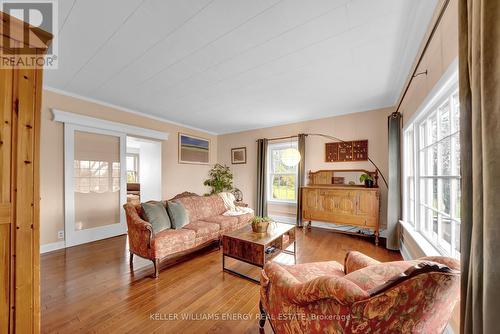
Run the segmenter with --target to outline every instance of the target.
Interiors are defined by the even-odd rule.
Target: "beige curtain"
[[[267,169],[267,155],[268,139],[257,139],[257,180],[256,199],[256,203],[255,214],[258,216],[265,217],[268,213],[266,189],[267,189],[266,179]]]
[[[401,217],[401,149],[400,145],[401,141],[401,119],[402,115],[398,112],[393,112],[388,118],[388,165],[389,169],[388,180],[388,191],[387,224],[387,230],[386,249],[399,250],[400,248],[400,236],[398,231],[399,221]]]
[[[302,202],[301,189],[305,184],[305,158],[306,140],[307,134],[298,134],[298,150],[301,156],[301,159],[297,167],[298,169],[297,187],[298,191],[297,198],[297,202],[296,223],[298,227],[303,226],[302,217]]]
[[[462,285],[461,294],[461,333],[498,333],[500,326],[498,319],[500,307],[500,119],[500,0],[460,0],[459,7],[459,74],[460,78],[461,130],[462,217],[461,240]]]

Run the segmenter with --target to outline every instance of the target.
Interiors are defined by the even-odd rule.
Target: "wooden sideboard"
[[[348,225],[373,230],[375,237],[375,242],[378,246],[379,232],[379,205],[380,193],[378,187],[370,188],[358,185],[336,185],[330,184],[318,185],[312,184],[301,188],[301,200],[302,219],[308,221],[316,221],[327,222],[342,225]]]

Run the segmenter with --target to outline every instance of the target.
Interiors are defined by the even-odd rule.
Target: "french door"
[[[126,135],[122,133],[65,123],[64,129],[65,143],[65,238],[67,247],[124,234],[126,230],[125,216],[122,206],[126,201],[126,168],[125,164],[126,142]]]

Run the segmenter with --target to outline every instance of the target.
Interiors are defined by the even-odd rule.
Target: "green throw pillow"
[[[152,226],[154,234],[167,229],[171,229],[171,222],[164,205],[162,202],[156,202],[150,201],[152,202],[142,203],[141,205],[145,216],[149,222]]]
[[[184,206],[183,204],[171,201],[167,201],[167,207],[168,213],[170,217],[172,225],[172,228],[176,229],[180,229],[181,228],[189,223],[189,216],[188,212]]]

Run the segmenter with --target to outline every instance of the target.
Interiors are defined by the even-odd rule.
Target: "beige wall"
[[[41,245],[57,242],[57,231],[64,230],[64,169],[63,156],[64,152],[63,129],[63,124],[52,120],[51,108],[122,123],[124,123],[170,133],[169,140],[162,142],[162,192],[164,200],[184,191],[191,191],[201,194],[208,190],[202,185],[210,166],[204,165],[198,165],[178,164],[177,150],[178,138],[178,131],[210,139],[211,143],[211,151],[210,164],[215,163],[217,158],[217,136],[193,130],[169,123],[148,118],[72,97],[59,94],[45,90],[42,99],[41,152]]]
[[[288,136],[300,133],[321,133],[334,136],[345,140],[368,139],[369,143],[369,154],[387,178],[387,162],[388,158],[387,141],[387,116],[392,112],[393,108],[382,109],[363,112],[273,127],[223,135],[218,137],[218,161],[231,167],[234,174],[234,185],[242,190],[244,197],[244,201],[255,207],[256,180],[256,139],[261,138],[268,138]],[[306,141],[306,171],[324,169],[347,169],[358,168],[370,170],[376,170],[369,162],[352,162],[324,163],[324,154],[326,139],[319,137],[308,137]],[[231,165],[230,149],[243,146],[247,147],[247,164],[237,165]],[[381,185],[381,225],[386,227],[386,210],[387,192],[385,186]],[[290,208],[280,208],[284,212],[290,212]],[[277,210],[276,205],[272,209]]]
[[[424,100],[432,89],[440,79],[448,68],[458,56],[458,0],[451,0],[426,51],[418,68],[417,73],[423,72],[427,71],[427,75],[421,75],[416,77],[412,80],[407,93],[402,101],[401,106],[399,111],[403,114],[403,123],[406,124],[421,106]]]
[[[417,72],[429,71],[427,76],[423,75],[417,77],[412,80],[407,93],[402,102],[400,110],[403,115],[404,124],[408,124],[407,123],[421,106],[427,96],[449,67],[458,57],[458,0],[451,0],[440,22],[418,69]],[[411,236],[403,230],[402,240],[410,256],[414,258],[422,256],[423,252],[413,240]]]

